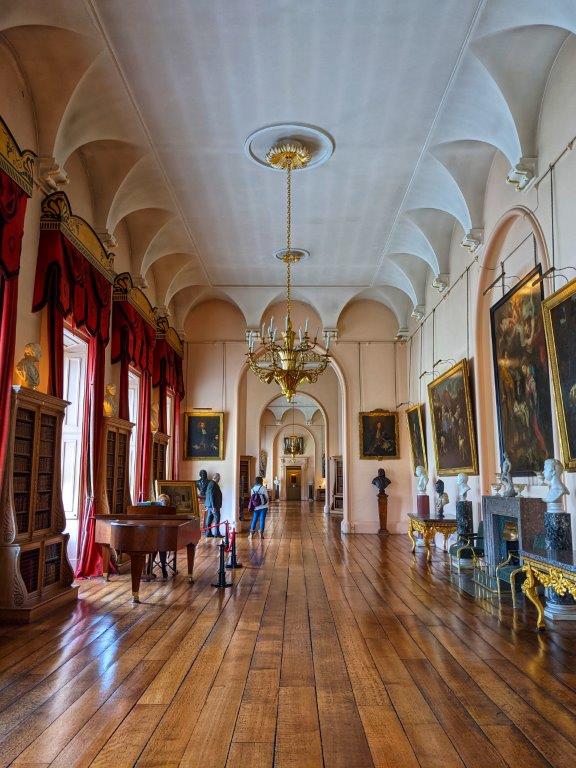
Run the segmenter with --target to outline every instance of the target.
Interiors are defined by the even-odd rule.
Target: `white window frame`
[[[63,336],[64,353],[63,358],[63,399],[69,402],[65,412],[62,430],[61,467],[62,499],[67,520],[77,520],[80,512],[81,492],[81,472],[84,431],[87,426],[84,422],[86,397],[88,385],[87,378],[88,344],[84,337],[65,326]]]
[[[139,411],[141,391],[141,376],[137,371],[130,368],[128,374],[128,393],[129,421],[134,424],[132,431],[130,440],[129,459],[129,474],[130,492],[132,500],[134,504],[138,501],[137,496],[138,473],[137,460],[138,435],[140,426],[139,423]]]

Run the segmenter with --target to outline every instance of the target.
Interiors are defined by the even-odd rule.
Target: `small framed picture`
[[[224,413],[207,410],[193,410],[184,414],[184,460],[222,460],[224,456]]]
[[[398,413],[384,410],[374,410],[370,412],[360,412],[359,417],[360,447],[360,458],[380,460],[385,459],[400,459],[399,442]]]
[[[176,508],[176,513],[192,515],[199,517],[200,515],[196,482],[192,480],[188,481],[160,480],[156,480],[155,485],[156,495],[157,499],[161,494],[168,496],[170,505]]]

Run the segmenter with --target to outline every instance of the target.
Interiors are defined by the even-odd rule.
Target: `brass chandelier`
[[[317,336],[313,338],[309,337],[307,319],[303,331],[301,327],[295,332],[292,325],[291,314],[291,266],[302,258],[302,252],[291,247],[291,178],[292,170],[305,168],[311,159],[310,151],[298,141],[286,140],[272,147],[266,155],[266,161],[272,168],[286,170],[286,247],[279,258],[286,264],[286,301],[287,311],[284,330],[279,337],[272,317],[267,329],[263,323],[259,347],[255,348],[258,334],[249,333],[247,358],[250,369],[265,383],[276,382],[289,403],[302,383],[315,383],[326,368],[330,360],[328,352],[330,341],[330,335],[326,340],[326,351],[323,355],[316,352]]]

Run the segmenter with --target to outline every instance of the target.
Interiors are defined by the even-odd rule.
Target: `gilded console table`
[[[444,549],[447,550],[447,541],[450,535],[457,531],[457,522],[455,517],[449,516],[439,517],[435,515],[430,515],[421,517],[414,513],[408,513],[409,521],[408,535],[412,543],[412,552],[415,553],[416,543],[415,533],[421,533],[423,537],[424,543],[427,553],[427,561],[431,560],[430,542],[434,537],[436,533],[442,534],[444,538]]]
[[[538,584],[551,589],[557,594],[561,596],[569,594],[576,598],[576,552],[570,551],[562,551],[543,550],[534,552],[519,551],[523,561],[522,571],[527,575],[522,585],[522,590],[526,596],[535,606],[537,610],[537,630],[545,630],[545,624],[543,616],[544,609],[537,592]]]

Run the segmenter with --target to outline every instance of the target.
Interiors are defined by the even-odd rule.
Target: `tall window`
[[[171,391],[167,392],[166,405],[166,431],[170,438],[168,446],[167,455],[166,478],[172,478],[173,451],[172,449],[174,438],[174,432],[173,428],[174,422],[174,396]]]
[[[129,420],[135,425],[132,430],[130,445],[129,465],[130,481],[130,492],[133,504],[138,501],[137,496],[138,471],[137,462],[138,431],[140,427],[138,417],[139,413],[140,391],[140,385],[141,379],[139,374],[134,371],[130,370],[128,374],[128,392]]]
[[[68,329],[64,328],[63,398],[68,401],[63,424],[61,461],[62,469],[62,493],[64,509],[67,521],[66,531],[70,533],[69,553],[72,560],[76,560],[77,524],[80,511],[79,507],[81,496],[81,474],[85,403],[87,383],[87,367],[88,345],[81,336]]]

